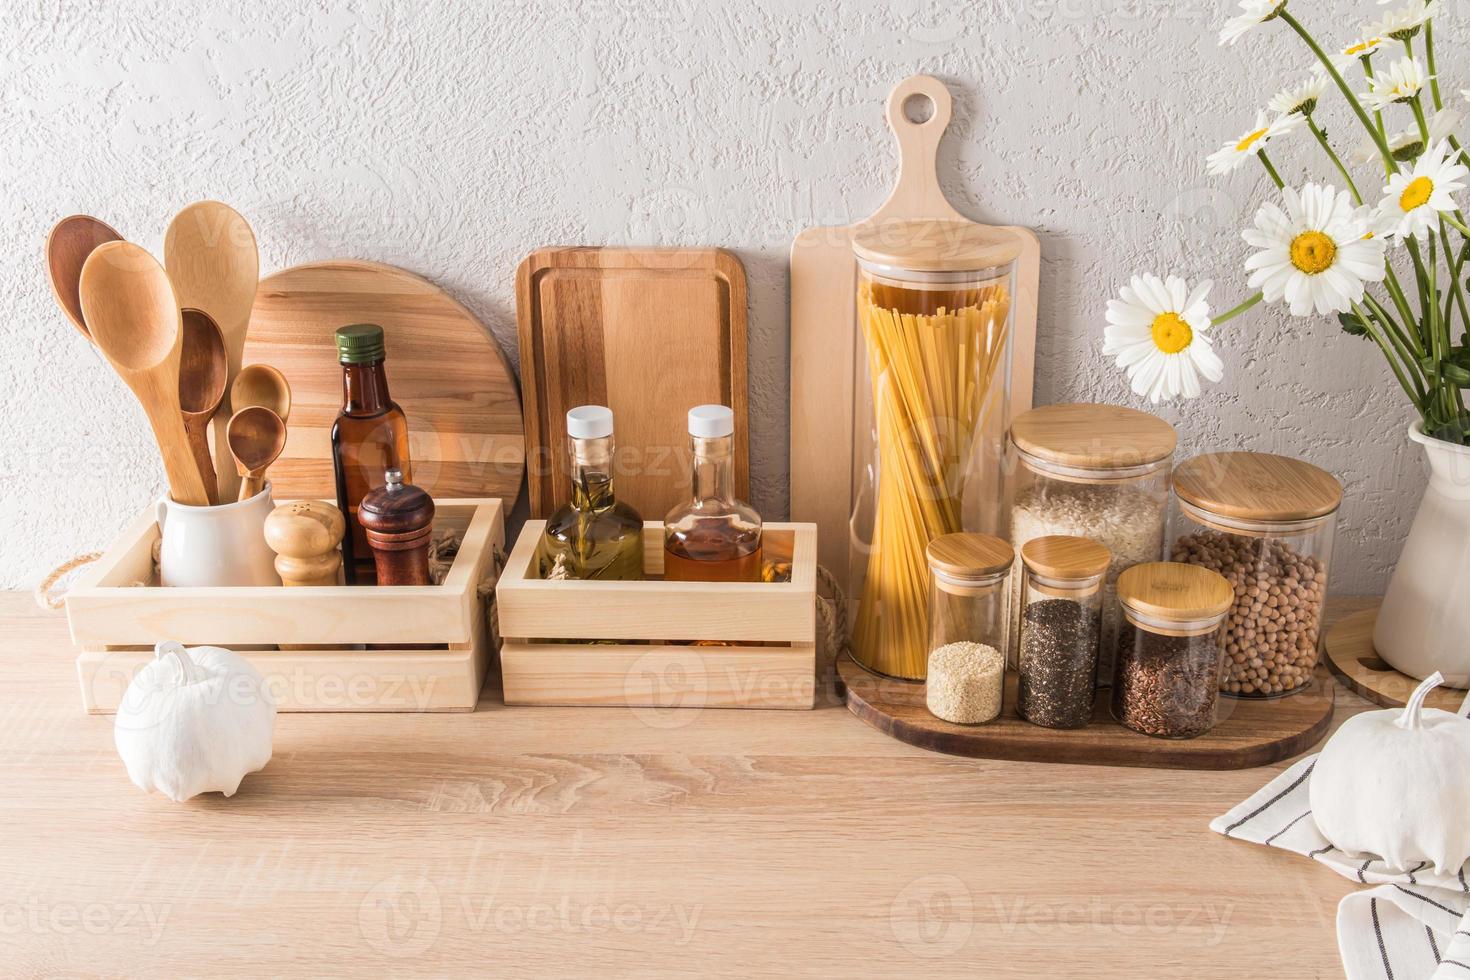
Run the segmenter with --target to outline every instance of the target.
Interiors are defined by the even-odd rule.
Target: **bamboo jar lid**
[[[1011,425],[1010,439],[1021,452],[1048,462],[1074,467],[1107,469],[1132,467],[1155,463],[1172,455],[1177,445],[1177,435],[1169,423],[1148,413],[1120,406],[1093,404],[1061,404],[1038,407],[1018,416]]]
[[[1021,241],[1016,235],[1003,229],[977,225],[964,221],[937,219],[914,219],[865,224],[857,230],[853,239],[853,250],[859,259],[870,264],[920,272],[964,272],[1008,266],[1016,260],[1021,250]]]
[[[1306,462],[1277,455],[1249,452],[1223,452],[1197,456],[1180,465],[1174,472],[1174,489],[1181,500],[1202,510],[1223,517],[1266,522],[1293,522],[1323,517],[1336,511],[1341,504],[1342,488],[1338,481],[1325,470]]]
[[[1063,535],[1052,535],[1031,539],[1021,548],[1021,558],[1029,570],[1046,577],[1059,580],[1082,580],[1100,576],[1108,569],[1111,559],[1110,551],[1101,544],[1086,537]]]
[[[953,578],[964,579],[979,579],[1007,571],[1014,564],[1015,553],[1010,544],[1001,538],[979,533],[951,533],[934,538],[926,548],[926,558],[931,571]]]
[[[1185,622],[1216,618],[1231,609],[1235,599],[1234,589],[1221,574],[1201,566],[1172,562],[1155,562],[1136,565],[1124,570],[1117,580],[1116,591],[1119,601],[1132,610],[1145,615],[1173,622]]]

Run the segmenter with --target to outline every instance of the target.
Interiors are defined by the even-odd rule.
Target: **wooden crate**
[[[816,702],[816,527],[811,524],[766,524],[763,536],[765,559],[792,562],[791,581],[770,583],[691,583],[663,581],[663,524],[649,521],[645,526],[645,581],[627,582],[550,581],[534,578],[533,559],[545,522],[532,520],[522,531],[497,587],[505,703],[512,705],[762,708],[811,709]],[[715,641],[730,645],[700,646],[697,641]]]
[[[152,550],[159,533],[152,511],[139,518],[68,593],[66,605],[73,642],[82,650],[76,662],[85,706],[92,713],[115,712],[135,672],[152,657],[153,644],[161,640],[227,647],[247,657],[264,675],[281,711],[467,711],[475,708],[492,653],[484,601],[477,596],[481,583],[494,576],[494,556],[504,543],[503,506],[498,499],[446,499],[437,502],[435,529],[461,533],[462,543],[444,583],[438,586],[165,588],[156,586]]]

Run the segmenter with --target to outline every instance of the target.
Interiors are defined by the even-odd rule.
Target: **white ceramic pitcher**
[[[281,581],[274,567],[274,554],[267,544],[264,535],[265,520],[273,510],[271,487],[268,483],[261,492],[248,500],[212,506],[193,506],[180,504],[167,497],[159,501],[156,514],[162,540],[159,559],[161,585],[173,587],[279,586]]]
[[[1373,640],[1376,653],[1393,668],[1420,680],[1439,670],[1452,687],[1470,687],[1470,603],[1464,591],[1470,580],[1470,449],[1425,436],[1418,421],[1409,430],[1409,437],[1424,448],[1430,467],[1430,479],[1376,621]]]

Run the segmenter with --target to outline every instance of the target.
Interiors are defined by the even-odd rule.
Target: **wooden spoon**
[[[83,316],[79,292],[79,281],[82,268],[86,260],[96,247],[106,242],[122,240],[122,236],[108,225],[88,215],[73,215],[62,219],[53,228],[47,238],[46,253],[49,278],[56,300],[75,328],[90,341],[91,337]]]
[[[246,220],[225,204],[206,200],[184,208],[168,226],[164,244],[164,263],[182,307],[200,309],[214,319],[223,334],[228,361],[228,383],[232,383],[241,368],[246,333],[259,278],[259,262],[255,236]],[[228,392],[215,421],[215,458],[220,494],[227,500],[236,493],[238,477],[228,451],[225,427],[234,410]]]
[[[185,429],[189,439],[190,448],[212,504],[220,503],[215,469],[208,442],[208,428],[225,395],[227,376],[227,358],[223,337],[218,326],[207,314],[195,309],[181,310],[182,328],[179,395]]]
[[[276,413],[262,406],[251,406],[238,410],[227,423],[227,439],[228,447],[235,460],[238,474],[241,478],[238,500],[247,500],[260,493],[264,484],[264,474],[284,449],[286,438],[286,425]]]
[[[179,399],[180,355],[182,328],[179,308],[167,274],[146,250],[129,242],[115,241],[99,245],[85,261],[79,279],[80,304],[93,341],[136,395],[147,415],[161,453],[173,499],[180,504],[203,506],[209,503],[208,493],[190,451]]]
[[[272,409],[284,422],[289,422],[292,399],[290,386],[283,373],[270,365],[258,363],[242,367],[231,386],[230,395],[231,405],[236,410],[253,405],[258,405]]]

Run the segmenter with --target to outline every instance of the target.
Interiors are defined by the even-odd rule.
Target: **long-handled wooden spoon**
[[[255,405],[271,408],[284,422],[289,422],[292,399],[290,386],[284,374],[276,368],[266,364],[259,363],[243,366],[230,388],[230,403],[235,410]]]
[[[286,443],[286,425],[275,412],[260,406],[251,406],[234,413],[227,423],[227,438],[228,448],[234,458],[241,481],[237,500],[248,500],[262,491],[265,473],[280,455]]]
[[[228,358],[228,377],[231,384],[240,370],[247,328],[259,278],[259,262],[255,236],[246,220],[227,205],[214,201],[203,201],[185,207],[168,226],[164,243],[164,263],[182,307],[202,310],[214,319],[223,334]],[[229,455],[224,427],[234,410],[228,393],[215,422],[215,461],[221,495],[227,500],[235,494],[238,479],[235,466]]]
[[[167,274],[146,250],[130,243],[119,241],[99,245],[85,261],[79,280],[80,305],[94,342],[137,397],[147,415],[161,453],[173,499],[180,504],[203,506],[209,503],[207,490],[193,459],[183,421],[179,397],[181,314]]]
[[[179,395],[182,414],[190,448],[212,504],[220,503],[216,473],[208,441],[208,428],[226,393],[227,375],[227,356],[222,335],[218,326],[206,313],[195,309],[185,309],[181,311],[182,329]]]
[[[91,337],[82,312],[79,291],[80,274],[85,261],[98,246],[106,242],[122,240],[122,236],[107,224],[91,216],[78,214],[61,219],[49,233],[46,244],[46,255],[49,279],[57,302],[77,330],[90,341]]]

